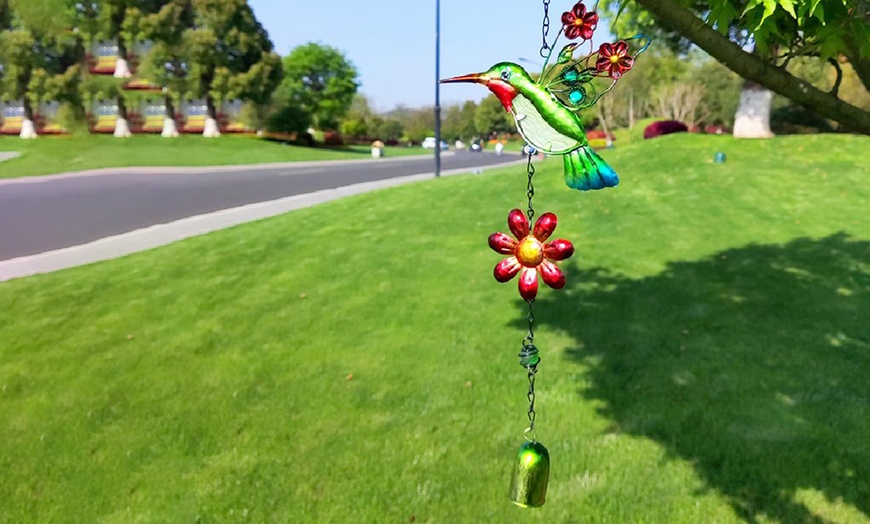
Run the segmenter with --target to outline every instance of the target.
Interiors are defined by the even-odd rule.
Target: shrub
[[[705,133],[710,134],[718,134],[716,135],[726,134],[730,132],[728,129],[723,126],[719,125],[707,125],[704,130]]]
[[[654,122],[646,127],[643,134],[644,139],[648,139],[663,135],[681,132],[687,132],[688,128],[684,123],[672,120],[667,120],[663,121]]]
[[[629,134],[630,142],[633,143],[637,143],[644,139],[643,135],[646,128],[647,127],[654,122],[666,120],[661,117],[651,117],[636,121],[634,126],[630,128]]]
[[[599,139],[608,140],[606,139],[614,140],[614,136],[613,133],[606,133],[602,130],[593,129],[587,132],[586,135],[588,140],[595,140]]]
[[[288,105],[281,108],[272,114],[267,119],[267,130],[280,133],[297,133],[305,132],[311,123],[310,115],[297,107]]]
[[[344,144],[344,142],[340,134],[336,131],[325,131],[323,139],[324,145],[329,146],[340,146]]]

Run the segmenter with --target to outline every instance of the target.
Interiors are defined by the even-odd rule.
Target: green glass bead
[[[568,97],[570,101],[573,105],[578,105],[584,100],[585,96],[585,91],[581,88],[575,88],[570,91]]]
[[[563,72],[561,76],[562,76],[562,81],[567,85],[575,85],[578,81],[580,76],[578,71],[574,69],[568,69]]]
[[[526,344],[518,355],[520,359],[520,365],[526,368],[532,368],[538,365],[541,360],[538,349],[534,345]]]
[[[516,505],[526,508],[532,508],[541,507],[545,502],[548,483],[550,464],[549,454],[546,448],[535,440],[523,444],[519,449],[516,463],[512,478],[510,493],[510,498]]]

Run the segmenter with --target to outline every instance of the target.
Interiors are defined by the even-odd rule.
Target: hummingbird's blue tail
[[[571,151],[563,156],[564,160],[564,173],[566,184],[571,188],[584,191],[601,189],[615,186],[620,182],[616,173],[603,159],[588,146],[584,146]]]

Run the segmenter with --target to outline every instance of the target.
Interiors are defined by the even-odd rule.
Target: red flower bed
[[[660,121],[654,122],[645,128],[643,135],[644,139],[648,139],[663,135],[681,132],[688,132],[688,127],[684,123],[672,120],[668,120],[666,121]]]

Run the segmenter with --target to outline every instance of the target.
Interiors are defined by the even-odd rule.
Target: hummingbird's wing
[[[597,50],[593,52],[590,45],[590,53],[573,58],[580,44],[574,43],[566,45],[560,52],[555,63],[544,70],[539,78],[538,83],[562,105],[573,112],[593,106],[605,94],[611,90],[626,71],[631,68],[638,55],[647,49],[651,41],[646,35],[637,35],[611,44],[604,44]]]

